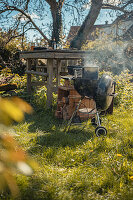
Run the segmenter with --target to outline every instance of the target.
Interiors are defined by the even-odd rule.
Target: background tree
[[[71,24],[75,23],[81,26],[77,35],[71,43],[71,47],[80,49],[86,39],[87,34],[91,32],[94,24],[102,9],[106,9],[113,10],[117,11],[119,15],[123,14],[128,15],[132,13],[133,0],[90,0],[92,1],[86,0],[44,0],[46,1],[38,0],[17,0],[19,1],[13,0],[0,0],[0,15],[2,22],[5,27],[5,22],[8,22],[8,25],[12,25],[12,29],[19,30],[20,35],[24,35],[29,29],[34,29],[38,31],[44,39],[48,41],[49,45],[51,45],[53,40],[55,40],[57,44],[61,41],[63,29],[62,24],[65,28],[64,21]],[[86,4],[90,6],[88,13],[87,15],[84,8]],[[14,16],[12,15],[17,15],[12,19],[12,23],[10,23],[9,17]],[[43,23],[45,22],[40,23],[42,19],[48,21],[50,22]],[[35,18],[39,19],[36,24]],[[49,20],[50,16],[52,17],[52,21]],[[67,15],[67,20],[63,18]],[[83,22],[82,25],[79,23]],[[84,19],[85,14],[86,18]],[[73,18],[73,21],[70,20]]]
[[[23,75],[25,71],[25,67],[26,67],[24,63],[19,59],[19,54],[20,50],[27,50],[29,48],[29,44],[27,42],[26,38],[24,36],[20,36],[20,34],[15,30],[10,29],[6,32],[1,30],[0,33],[0,72],[3,68],[7,67],[11,67],[10,68],[12,72],[12,73],[16,73],[20,75]]]
[[[16,51],[21,50],[26,50],[28,48],[28,44],[25,37],[21,36],[20,35],[16,30],[9,29],[7,32],[5,31],[0,30],[0,55],[3,61],[9,62],[9,61],[13,55],[14,53],[15,55]],[[0,64],[1,66],[1,61]]]
[[[132,8],[133,4],[133,0],[121,0],[123,1],[115,0],[91,0],[91,3],[90,8],[88,14],[85,19],[78,32],[78,33],[71,42],[70,48],[71,47],[72,47],[80,49],[83,44],[87,39],[87,36],[92,32],[94,24],[99,15],[101,10],[104,9],[115,10],[120,15],[125,15],[125,16],[133,14]]]

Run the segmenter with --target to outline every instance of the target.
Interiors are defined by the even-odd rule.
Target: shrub
[[[123,71],[118,77],[117,74],[114,78],[116,82],[116,93],[118,93],[117,97],[115,99],[115,104],[121,107],[121,108],[128,109],[132,109],[133,107],[133,83],[130,81],[131,77],[130,75],[129,77],[129,74],[127,70]]]

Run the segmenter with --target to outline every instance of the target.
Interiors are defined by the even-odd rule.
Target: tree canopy
[[[1,28],[9,26],[11,31],[17,30],[21,36],[25,34],[28,30],[32,29],[38,31],[43,38],[51,45],[54,39],[58,43],[62,40],[63,28],[65,28],[68,23],[78,25],[80,25],[80,28],[77,34],[71,43],[70,47],[80,49],[86,39],[88,33],[92,31],[92,28],[95,22],[101,11],[101,10],[106,9],[110,11],[116,11],[120,15],[126,15],[124,16],[130,15],[133,13],[132,9],[133,5],[133,0],[44,0],[46,1],[40,0],[0,0],[0,14]],[[88,7],[88,10],[84,9]]]

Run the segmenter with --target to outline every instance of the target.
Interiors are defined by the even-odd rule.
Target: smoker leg
[[[95,132],[97,137],[102,136],[106,136],[107,135],[107,131],[105,127],[101,126],[101,119],[100,119],[98,111],[97,110],[96,115],[94,118],[93,117],[91,121],[92,125],[96,127]]]
[[[66,126],[64,131],[65,133],[68,132],[72,123],[73,119],[76,115],[82,100],[82,98],[81,98],[77,106],[76,107],[76,108],[73,113],[69,121],[68,122],[67,126]]]
[[[107,135],[107,131],[105,127],[101,126],[101,120],[99,116],[99,114],[100,113],[96,112],[96,122],[97,126],[95,130],[96,135],[97,137],[102,136],[106,136]]]
[[[99,116],[99,114],[100,113],[96,112],[96,122],[97,126],[101,126],[101,120]]]
[[[101,124],[101,117],[100,119],[99,114],[100,113],[96,112],[96,117],[93,117],[91,120],[91,124],[94,126],[100,126]]]

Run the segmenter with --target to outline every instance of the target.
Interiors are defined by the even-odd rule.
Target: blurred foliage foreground
[[[12,136],[8,133],[8,129],[6,128],[2,131],[2,125],[9,126],[11,125],[13,121],[17,122],[21,122],[24,118],[24,114],[25,112],[31,114],[32,110],[31,106],[21,99],[17,97],[8,98],[4,98],[0,97],[0,125],[1,123],[0,130],[0,191],[2,192],[5,186],[9,186],[8,187],[12,193],[13,197],[14,196],[18,195],[18,188],[15,180],[13,176],[14,172],[20,172],[26,175],[31,175],[32,173],[32,169],[29,164],[30,160],[26,154],[19,146]]]

